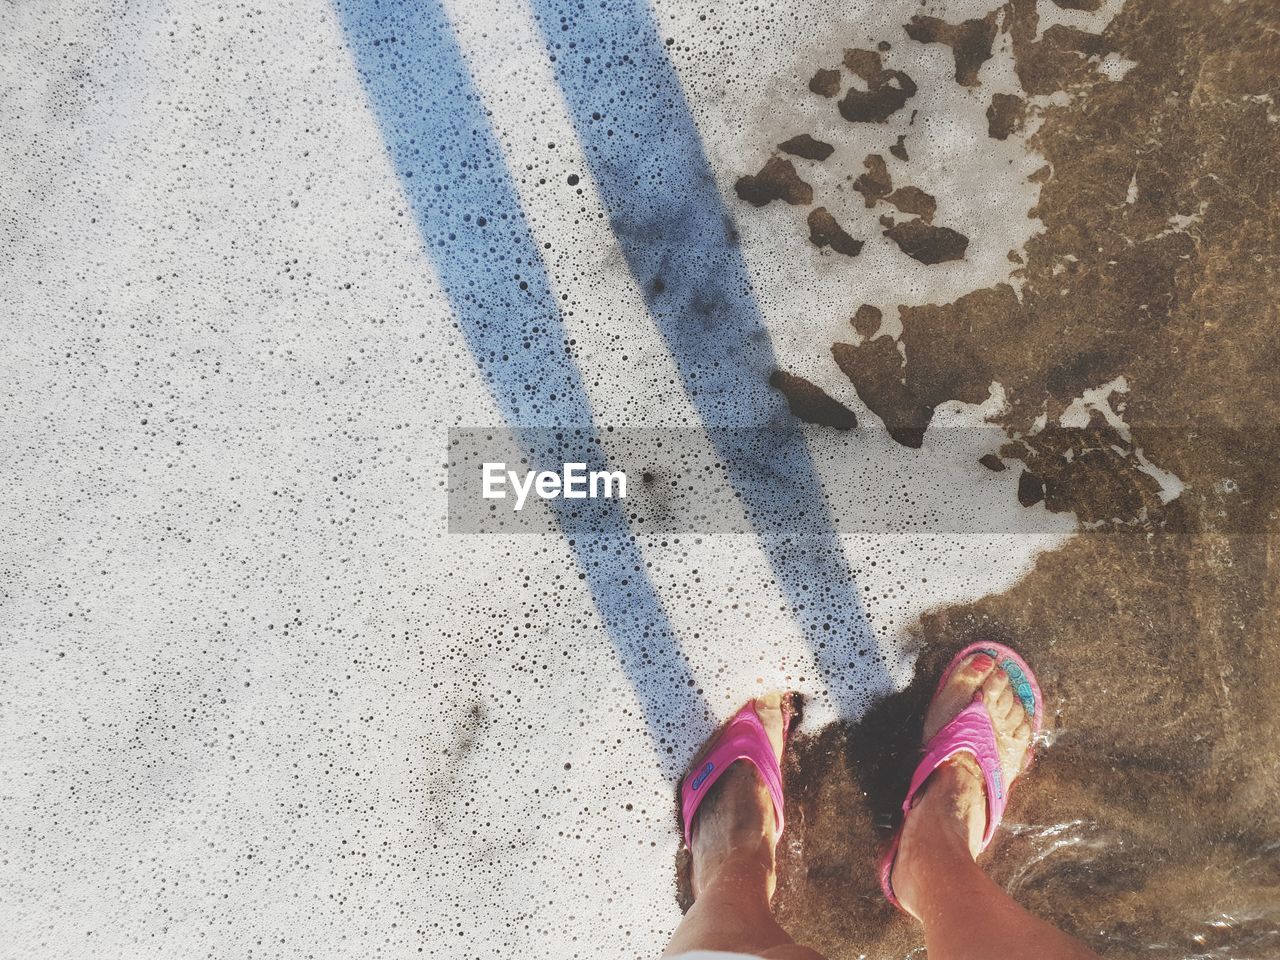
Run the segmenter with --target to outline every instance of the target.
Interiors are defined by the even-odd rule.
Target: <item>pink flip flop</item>
[[[989,845],[1003,816],[1008,800],[992,721],[979,694],[974,700],[934,735],[925,748],[924,756],[915,770],[903,806],[904,815],[910,810],[919,791],[931,774],[945,761],[962,752],[971,753],[977,760],[984,778],[987,804],[987,824],[982,841],[982,851]],[[951,660],[930,702],[930,707],[961,663],[973,654],[984,653],[996,661],[996,668],[1005,671],[1017,696],[1031,720],[1033,740],[1024,769],[1031,764],[1034,746],[1034,736],[1041,731],[1043,720],[1043,702],[1041,692],[1034,674],[1024,660],[1009,647],[994,642],[978,642],[963,649]],[[880,881],[885,896],[896,908],[904,909],[894,894],[890,880],[902,832],[900,825],[881,864]]]
[[[712,748],[702,759],[695,770],[686,775],[681,785],[681,809],[686,845],[691,847],[693,821],[699,806],[712,787],[735,761],[748,760],[757,768],[772,798],[777,826],[776,834],[780,836],[784,825],[782,779],[779,761],[775,756],[761,721],[755,709],[753,700],[744,705],[718,735]],[[793,716],[789,704],[784,698],[783,711],[783,736],[784,742]]]

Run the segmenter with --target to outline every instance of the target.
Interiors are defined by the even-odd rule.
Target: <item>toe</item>
[[[1006,727],[1007,705],[1001,705],[1000,690],[989,684],[985,684],[980,692],[986,710],[997,730]]]
[[[1014,707],[1017,701],[1013,690],[1007,679],[998,686],[996,697],[996,705],[1003,715],[1007,717]]]
[[[753,703],[776,756],[781,758],[783,748],[784,710],[787,706],[784,693],[774,691],[754,699]]]
[[[925,718],[923,736],[926,742],[973,699],[974,694],[996,669],[995,660],[985,653],[977,653],[962,661],[936,696]]]
[[[1002,673],[998,672],[986,680],[983,684],[980,691],[985,706],[993,721],[999,726],[1003,724],[1012,705],[1012,698],[1006,681],[1002,681]]]
[[[777,712],[780,717],[783,700],[783,694],[778,691],[772,691],[754,699],[754,704],[758,713],[763,716],[766,711],[771,712]]]
[[[1014,730],[1012,736],[1015,741],[1022,744],[1030,743],[1032,735],[1032,727],[1030,721],[1024,717],[1024,718]]]
[[[1032,735],[1032,728],[1030,722],[1024,719],[1014,730],[1011,736],[1008,758],[1005,764],[1007,773],[1012,781],[1027,765]]]
[[[980,682],[995,668],[995,660],[986,653],[978,653],[966,659],[961,669],[966,674],[971,682]]]
[[[984,688],[998,695],[1001,692],[1009,687],[1009,678],[1003,669],[994,669],[983,683]]]

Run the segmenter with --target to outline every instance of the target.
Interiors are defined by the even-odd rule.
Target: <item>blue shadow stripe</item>
[[[865,702],[890,688],[889,679],[802,435],[780,396],[767,386],[776,361],[751,288],[750,277],[682,89],[644,0],[530,0],[594,179],[629,267],[679,368],[683,382],[747,508],[775,574],[813,648],[827,681],[843,702]],[[769,427],[763,434],[727,429],[736,426]],[[765,442],[742,442],[755,435]]]
[[[529,453],[532,464],[551,466],[574,461],[604,466],[589,404],[577,367],[564,351],[567,338],[541,258],[527,224],[503,156],[447,18],[437,0],[336,0],[335,6],[356,65],[427,250],[471,350],[509,426],[564,426],[572,429],[534,432],[559,439]],[[646,574],[644,561],[617,501],[608,501],[594,536],[575,536],[570,542],[624,670],[642,703],[649,732],[668,772],[684,758],[674,755],[673,746],[709,729],[710,717],[660,600]]]

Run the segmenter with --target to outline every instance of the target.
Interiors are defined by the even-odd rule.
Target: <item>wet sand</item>
[[[1280,348],[1277,303],[1280,141],[1280,10],[1274,4],[1130,1],[1100,36],[1053,25],[1037,40],[1036,5],[1018,0],[1002,10],[1027,99],[1069,92],[1067,103],[992,101],[990,136],[1007,136],[1029,108],[1042,121],[1029,143],[1047,158],[1036,215],[1046,227],[1027,247],[1020,294],[1003,284],[942,304],[901,309],[897,339],[863,325],[835,355],[861,396],[906,445],[916,444],[935,407],[953,398],[976,403],[993,380],[1004,385],[1009,403],[1001,422],[1010,439],[990,466],[1023,471],[1019,499],[1077,515],[1082,530],[1009,592],[927,615],[914,631],[922,655],[911,688],[877,705],[862,722],[798,740],[787,764],[790,813],[781,849],[779,916],[798,939],[838,958],[906,955],[923,943],[915,923],[894,913],[878,894],[874,869],[913,765],[923,707],[950,653],[974,639],[997,638],[1018,646],[1038,672],[1047,697],[1049,744],[1018,790],[988,861],[992,873],[1024,903],[1112,957],[1280,957],[1280,727],[1280,597],[1277,593]],[[956,43],[957,82],[973,79],[974,44],[991,43],[985,21],[950,26],[919,17],[908,27]],[[1069,414],[1074,398],[1124,377],[1111,402],[1123,416]],[[1098,73],[1103,62],[1131,64],[1119,82]],[[1177,476],[1183,487],[1171,491],[1147,463]],[[895,303],[869,305],[889,315]]]
[[[920,715],[950,651],[976,638],[993,637],[1017,644],[1036,667],[1046,693],[1051,742],[1021,783],[988,861],[990,870],[1021,902],[1087,940],[1107,957],[1270,957],[1280,950],[1280,820],[1276,805],[1276,671],[1265,655],[1274,640],[1275,593],[1265,539],[1091,535],[1041,560],[1034,574],[1009,593],[926,618],[919,631],[924,650],[916,682],[905,692],[879,704],[863,723],[799,742],[789,769],[793,812],[782,858],[780,913],[796,936],[838,957],[905,954],[922,943],[915,923],[893,913],[880,898],[872,867],[895,819],[918,742]]]

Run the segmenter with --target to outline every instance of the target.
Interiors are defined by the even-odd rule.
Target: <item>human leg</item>
[[[907,814],[892,874],[892,889],[903,908],[923,923],[929,960],[1097,960],[1097,955],[1081,942],[1031,914],[984,874],[976,862],[987,823],[986,785],[977,761],[969,753],[959,753],[936,768]],[[979,695],[992,721],[1005,783],[1011,784],[1025,765],[1032,738],[1032,725],[1006,674],[989,655],[976,654],[953,673],[930,708],[924,725],[926,742]]]
[[[699,805],[692,827],[692,884],[695,901],[678,926],[664,955],[671,958],[692,950],[734,951],[777,960],[823,960],[816,952],[795,944],[773,917],[770,904],[776,884],[775,855],[777,828],[773,800],[754,764],[739,759],[726,770]],[[784,696],[774,693],[753,701],[775,757],[782,757],[784,727]]]

